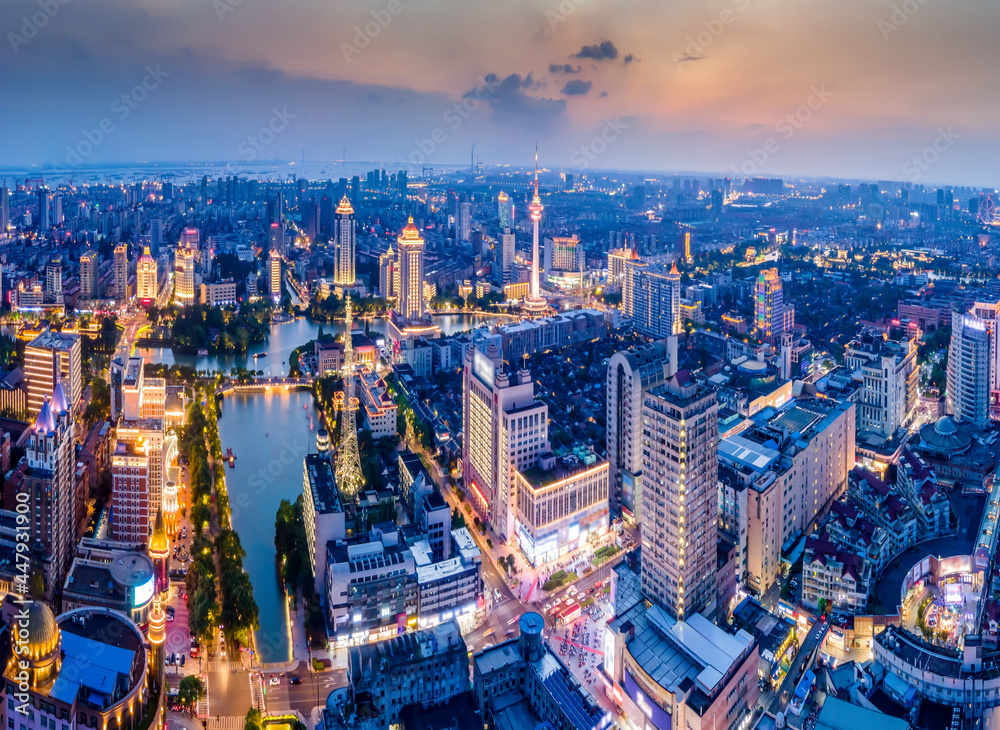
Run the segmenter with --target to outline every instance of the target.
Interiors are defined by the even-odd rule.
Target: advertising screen
[[[147,582],[144,583],[135,587],[133,607],[139,607],[149,602],[153,595],[154,589],[154,577],[151,575]]]

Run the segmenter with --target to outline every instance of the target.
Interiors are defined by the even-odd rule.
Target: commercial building
[[[952,315],[952,330],[947,367],[946,404],[947,412],[973,429],[983,429],[989,425],[989,405],[991,362],[990,354],[991,350],[990,335],[985,321],[971,314],[954,311]]]
[[[401,635],[378,643],[352,647],[349,652],[349,676],[348,693],[350,701],[356,705],[370,704],[383,728],[398,727],[400,714],[404,707],[417,704],[425,708],[440,706],[469,689],[469,661],[468,650],[455,621],[449,621],[435,627]]]
[[[114,277],[115,297],[120,303],[126,301],[129,295],[128,280],[129,272],[128,250],[126,244],[118,244],[114,250]]]
[[[453,620],[459,622],[461,630],[475,629],[474,617],[483,606],[482,558],[466,528],[450,532],[450,510],[446,510],[449,519],[445,526],[444,542],[449,545],[449,553],[454,553],[454,557],[440,558],[431,542],[420,541],[410,545],[414,558],[418,591],[418,627],[424,628]]]
[[[202,283],[200,287],[200,301],[204,304],[211,306],[224,306],[238,303],[236,282],[230,278],[218,282],[206,283]]]
[[[398,251],[399,287],[396,310],[403,320],[417,320],[422,319],[424,312],[423,283],[424,277],[424,241],[411,216],[397,240]]]
[[[710,614],[715,611],[718,507],[718,449],[719,439],[715,393],[694,381],[687,370],[680,370],[646,394],[643,407],[642,553],[641,572],[643,593],[664,606],[668,614],[680,619],[704,611]]]
[[[794,307],[784,302],[782,278],[776,268],[761,270],[756,282],[754,303],[755,311],[755,324],[756,336],[764,342],[774,345],[780,344],[782,334],[791,330],[794,325]]]
[[[757,640],[743,629],[731,635],[698,613],[678,621],[659,605],[647,606],[636,574],[623,563],[615,567],[615,617],[605,626],[604,672],[612,684],[610,695],[629,721],[629,726],[643,728],[709,730],[720,728],[739,728],[752,716],[758,701],[759,654]]]
[[[584,253],[583,246],[577,235],[569,237],[562,237],[546,238],[544,242],[543,270],[547,277],[557,272],[581,272],[584,267]]]
[[[681,277],[674,263],[669,272],[651,269],[632,259],[626,266],[622,295],[622,310],[635,330],[650,337],[666,337],[670,335],[679,334],[682,330],[682,324],[680,300],[681,296]]]
[[[111,533],[116,541],[135,546],[142,546],[146,544],[150,533],[150,497],[148,484],[149,460],[144,444],[119,440],[112,456],[112,515]]]
[[[148,623],[148,614],[152,606],[156,580],[154,562],[146,552],[126,543],[83,537],[78,545],[62,589],[62,603],[64,610],[91,607],[102,607],[116,611],[126,616],[143,629]]]
[[[750,425],[739,434],[723,439],[719,444],[719,529],[738,543],[741,560],[738,578],[754,595],[762,595],[775,582],[780,570],[781,552],[798,538],[814,529],[817,516],[831,503],[846,492],[849,472],[855,465],[855,403],[819,399],[794,401],[779,409],[768,407],[753,416]]]
[[[377,439],[396,436],[398,408],[395,402],[387,390],[384,380],[369,368],[365,367],[359,371],[360,396],[360,403],[364,426],[371,432],[373,438]]]
[[[124,730],[129,727],[150,726],[157,722],[161,708],[154,700],[161,696],[162,670],[162,651],[153,646],[147,649],[146,638],[136,624],[114,610],[90,607],[66,612],[56,618],[47,604],[31,600],[17,611],[5,607],[5,628],[0,645],[0,656],[4,669],[4,697],[0,695],[0,720],[5,728],[15,727],[30,730],[101,728],[107,730]],[[27,675],[27,714],[17,711],[22,699],[15,700],[14,690]],[[22,643],[13,637],[10,628],[22,622],[19,630],[28,638]]]
[[[81,342],[79,336],[46,330],[28,344],[25,349],[24,360],[24,374],[28,396],[27,400],[29,417],[33,417],[38,414],[45,399],[53,393],[57,380],[63,383],[66,399],[71,409],[75,411],[78,407],[82,391],[81,358]]]
[[[502,357],[509,362],[519,362],[523,356],[550,349],[554,349],[602,338],[607,331],[603,312],[592,309],[580,309],[545,317],[522,321],[515,324],[503,326],[498,329],[503,344]]]
[[[189,248],[182,243],[178,247],[175,254],[175,299],[182,304],[194,303],[195,295],[195,275],[196,249]]]
[[[355,230],[356,224],[353,209],[349,200],[344,196],[335,210],[334,217],[334,232],[333,239],[336,246],[334,276],[336,285],[343,287],[352,287],[355,282],[355,262],[356,258],[355,247]]]
[[[642,427],[642,412],[645,395],[653,388],[663,384],[677,369],[677,338],[672,336],[663,341],[646,344],[614,354],[609,362],[607,372],[606,413],[606,451],[610,469],[610,509],[632,523],[641,519],[641,485],[643,454]]]
[[[418,587],[412,551],[399,538],[399,534],[391,524],[376,526],[367,534],[349,541],[337,541],[328,544],[324,588],[328,631],[338,647],[389,638],[397,634],[400,629],[415,628],[418,618]]]
[[[98,297],[98,251],[90,250],[82,254],[80,258],[80,297],[85,300],[94,299]]]
[[[398,296],[398,291],[399,271],[396,256],[390,243],[389,249],[379,257],[379,293],[382,298],[388,301]]]
[[[539,455],[548,449],[548,406],[535,397],[533,381],[527,369],[514,372],[499,366],[477,348],[470,348],[466,358],[463,376],[463,478],[471,503],[504,541],[514,539],[517,503],[515,471],[523,472],[536,464]]]
[[[537,566],[557,559],[586,544],[589,538],[605,534],[609,527],[608,490],[609,464],[592,453],[579,449],[564,457],[556,457],[548,452],[540,454],[536,465],[523,471],[515,471],[516,513],[516,532],[518,545],[531,564]]]
[[[482,726],[488,730],[514,730],[544,726],[557,730],[592,730],[611,720],[587,689],[581,684],[559,657],[548,649],[543,639],[544,619],[536,612],[526,612],[519,619],[519,636],[483,650],[473,658],[473,693]]]
[[[146,246],[137,263],[137,286],[136,295],[139,300],[145,303],[150,303],[156,300],[158,293],[158,279],[157,262],[151,255],[149,246]]]
[[[271,249],[268,259],[268,293],[276,301],[281,297],[281,269],[282,265],[280,252],[275,249]]]
[[[499,249],[498,251],[497,262],[500,272],[496,279],[502,286],[506,287],[515,283],[515,273],[514,269],[515,257],[515,234],[508,228],[503,228],[503,232],[500,236]],[[527,296],[526,292],[521,296]]]
[[[608,252],[607,257],[608,262],[607,266],[608,270],[607,280],[609,285],[623,285],[626,274],[626,264],[630,261],[639,261],[639,257],[638,252],[634,249],[613,249]]]
[[[28,546],[33,559],[42,567],[46,595],[53,598],[62,582],[69,562],[76,536],[76,509],[78,498],[76,491],[75,468],[74,417],[68,403],[62,383],[57,383],[50,402],[46,397],[25,442],[24,492],[28,495]]]
[[[847,345],[844,360],[845,364],[864,385],[858,405],[857,423],[859,430],[872,432],[890,438],[897,429],[909,423],[916,408],[919,371],[917,364],[917,340],[901,333],[899,339],[889,339],[880,332],[867,331]]]
[[[333,467],[327,455],[309,454],[304,459],[303,486],[303,519],[307,544],[307,550],[317,592],[322,601],[324,597],[323,587],[328,545],[332,541],[343,540],[346,536],[345,516],[342,503],[335,482]]]

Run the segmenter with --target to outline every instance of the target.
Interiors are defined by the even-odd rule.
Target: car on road
[[[277,677],[272,676],[269,681],[269,685],[274,686],[280,685],[280,679]]]
[[[546,603],[543,608],[545,612],[549,612],[552,608],[552,604],[550,603]]]
[[[301,683],[301,679],[299,676],[295,675],[290,678],[290,684],[293,685],[300,685]]]

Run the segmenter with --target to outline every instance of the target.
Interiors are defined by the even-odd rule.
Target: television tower
[[[543,209],[538,192],[538,151],[536,142],[535,158],[534,195],[528,207],[530,219],[533,223],[533,246],[532,265],[529,296],[524,300],[524,308],[529,311],[535,313],[543,312],[548,306],[546,300],[540,295],[539,274],[539,224]]]
[[[357,435],[355,410],[357,402],[354,396],[354,373],[352,331],[352,313],[351,300],[349,295],[346,299],[346,326],[343,364],[344,402],[341,426],[341,434],[336,471],[336,481],[341,494],[350,498],[359,491],[363,485],[363,480]]]

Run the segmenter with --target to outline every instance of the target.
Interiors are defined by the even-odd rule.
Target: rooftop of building
[[[525,481],[535,489],[542,489],[560,482],[594,472],[609,468],[608,462],[592,453],[581,454],[573,453],[563,456],[557,457],[549,452],[539,454],[539,460],[537,464],[519,473]]]
[[[349,656],[349,672],[352,684],[356,686],[364,679],[369,679],[378,673],[391,671],[395,667],[424,662],[432,657],[457,654],[467,658],[468,651],[456,622],[448,621],[434,627],[400,635],[384,641],[352,647]]]
[[[463,692],[439,707],[425,708],[420,704],[409,705],[403,708],[400,714],[403,730],[481,730],[482,724],[477,716],[473,694],[469,692]],[[513,730],[525,730],[523,726]]]
[[[416,569],[417,580],[418,584],[424,585],[435,581],[448,579],[474,569],[460,557],[456,557],[423,565],[418,565]]]
[[[725,680],[741,664],[755,645],[755,638],[741,628],[735,635],[729,634],[698,613],[681,622],[673,618],[657,605],[647,606],[641,592],[638,575],[632,569],[621,564],[614,569],[618,575],[617,590],[623,589],[636,600],[623,612],[620,597],[616,602],[616,616],[607,624],[612,631],[623,634],[634,632],[634,637],[626,643],[628,651],[645,673],[667,691],[674,692],[693,685],[688,704],[700,713],[707,709],[725,684]]]
[[[28,347],[50,349],[64,351],[72,349],[80,340],[79,335],[46,330],[40,334],[28,344]]]
[[[136,387],[142,374],[144,361],[142,357],[130,357],[127,362],[123,376],[123,385],[129,387]]]
[[[305,458],[305,467],[308,477],[314,509],[317,514],[327,514],[343,512],[343,507],[338,490],[332,465],[330,461],[326,456],[318,454],[308,454]]]

